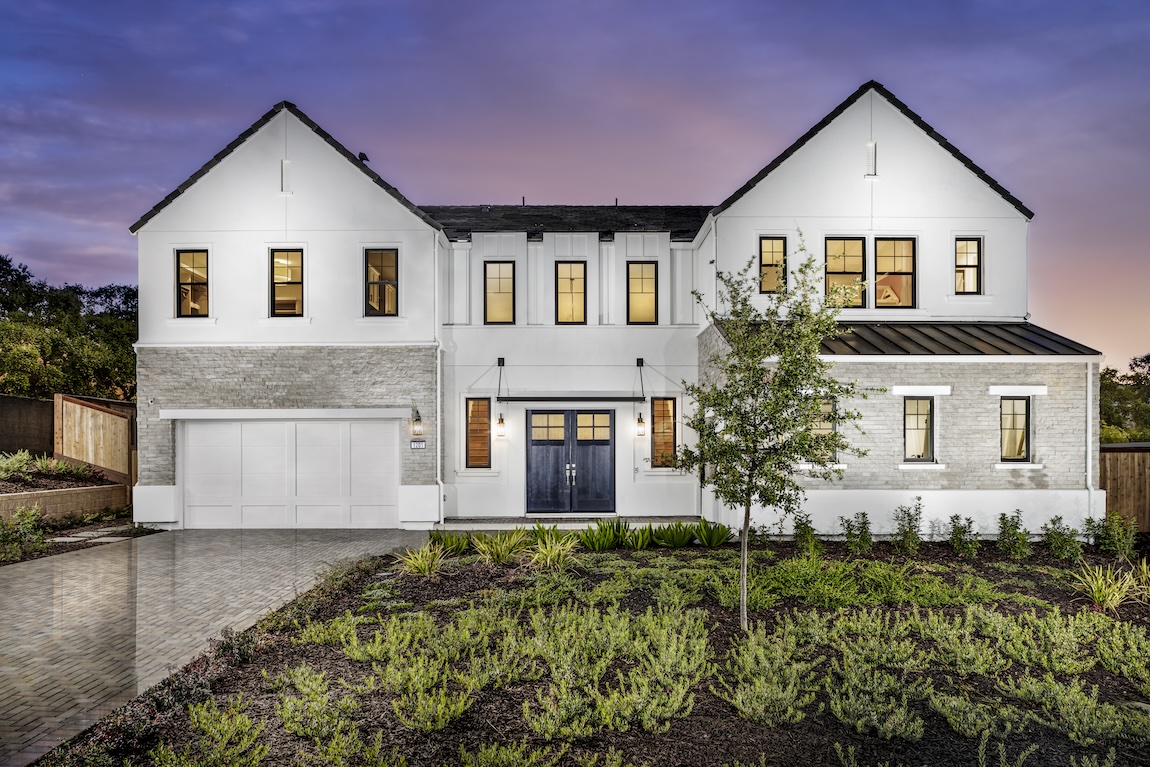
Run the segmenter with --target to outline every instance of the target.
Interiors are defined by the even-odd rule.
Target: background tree
[[[798,252],[805,259],[778,293],[761,297],[753,288],[752,262],[739,274],[719,272],[717,307],[707,307],[697,292],[696,297],[709,320],[721,333],[728,348],[701,362],[699,384],[684,383],[685,392],[694,401],[694,410],[684,423],[698,436],[695,445],[683,445],[676,457],[676,467],[689,473],[703,469],[702,480],[726,506],[743,509],[740,574],[740,613],[743,629],[748,627],[747,608],[748,541],[752,506],[775,508],[784,516],[797,512],[805,495],[802,477],[833,480],[842,474],[835,466],[838,454],[864,454],[847,441],[841,426],[858,421],[860,414],[849,407],[851,398],[866,395],[854,382],[843,382],[832,376],[832,364],[819,356],[822,340],[841,334],[837,321],[838,311],[855,286],[821,296],[821,275],[801,244]],[[757,309],[753,299],[768,301],[765,311]],[[835,426],[829,430],[817,428],[826,422]],[[823,403],[831,403],[831,413],[824,412]]]
[[[1150,354],[1131,359],[1128,373],[1119,373],[1115,368],[1104,368],[1101,374],[1100,391],[1100,442],[1106,443],[1150,441]]]

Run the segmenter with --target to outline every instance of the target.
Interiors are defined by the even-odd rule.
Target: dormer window
[[[866,281],[865,262],[865,238],[827,238],[826,243],[826,288],[829,292],[834,286],[850,286],[853,290],[845,305],[847,307],[866,307],[866,291],[862,284]]]
[[[955,239],[955,295],[982,295],[982,239],[975,237],[960,237]]]
[[[303,316],[303,251],[299,249],[276,249],[271,251],[271,298],[270,317],[280,317]]]
[[[778,293],[786,285],[786,237],[760,237],[760,280],[759,293]]]
[[[876,308],[915,308],[915,240],[911,238],[875,238],[875,263],[876,269],[875,302]]]

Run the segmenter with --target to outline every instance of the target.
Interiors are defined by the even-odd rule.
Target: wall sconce
[[[423,425],[420,413],[419,413],[418,409],[413,407],[413,415],[410,422],[411,433],[413,437],[419,437],[423,435]]]
[[[636,361],[640,378],[641,386],[641,394],[643,398],[642,402],[645,403],[645,385],[643,379],[644,358],[637,358]],[[641,408],[636,423],[636,435],[641,437],[646,435],[646,425],[643,419]]]
[[[641,437],[646,435],[646,425],[643,419],[642,413],[640,413],[637,420],[636,427],[636,434]]]
[[[506,433],[505,422],[501,412],[496,423],[495,433],[497,437],[504,437]]]

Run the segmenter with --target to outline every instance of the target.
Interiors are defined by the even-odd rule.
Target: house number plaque
[[[422,449],[426,449],[426,440],[411,440],[410,445],[411,449],[416,450]]]

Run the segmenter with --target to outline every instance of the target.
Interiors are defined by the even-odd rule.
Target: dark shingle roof
[[[1094,356],[1102,353],[1028,322],[890,322],[886,323],[840,322],[841,335],[823,342],[821,350],[824,355],[929,355],[1042,356],[1057,355]]]
[[[294,105],[284,100],[276,105],[200,168],[130,227],[129,231],[134,234],[149,221],[273,119],[276,115],[285,110],[291,113],[352,164],[406,208],[437,230],[443,228],[412,203],[395,188],[382,179],[379,175]]]
[[[870,90],[876,91],[913,123],[1029,220],[1034,217],[1033,212],[988,174],[882,85],[872,80],[863,85],[735,192],[712,211],[717,215],[725,210],[742,197]]]
[[[422,210],[438,221],[451,240],[469,240],[473,232],[525,232],[529,235],[545,232],[597,232],[602,235],[631,232],[670,232],[672,241],[690,241],[698,233],[711,206],[591,206],[557,205],[478,205],[474,206],[422,206]]]

